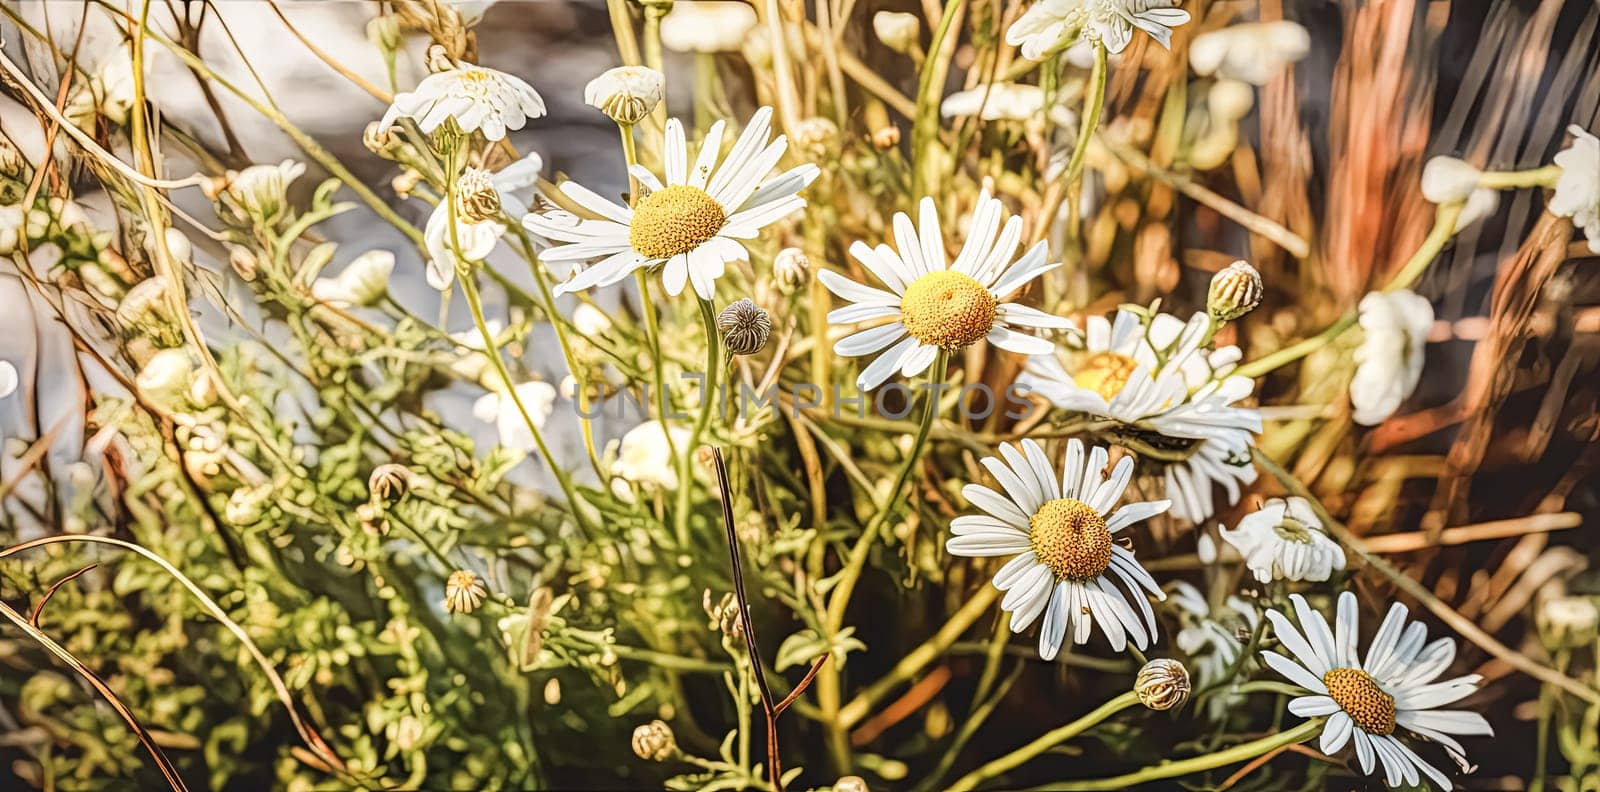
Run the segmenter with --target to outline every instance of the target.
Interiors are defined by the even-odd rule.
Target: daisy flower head
[[[994,586],[1005,593],[1000,607],[1012,613],[1011,629],[1018,633],[1043,615],[1038,648],[1042,659],[1053,660],[1071,628],[1073,643],[1086,644],[1096,623],[1114,650],[1122,651],[1129,641],[1142,650],[1155,640],[1158,625],[1145,593],[1162,600],[1166,596],[1129,551],[1113,542],[1114,535],[1134,524],[1167,511],[1170,500],[1129,503],[1113,510],[1131,478],[1134,462],[1129,456],[1119,461],[1109,478],[1103,474],[1109,457],[1106,447],[1094,446],[1086,455],[1082,442],[1069,439],[1061,476],[1040,446],[1029,438],[1019,445],[1001,444],[999,457],[987,457],[981,462],[1000,484],[1004,494],[981,484],[967,484],[961,492],[985,514],[960,516],[951,522],[953,537],[945,544],[951,554],[969,557],[1014,556],[994,575]]]
[[[1393,603],[1364,657],[1358,654],[1357,598],[1347,590],[1338,599],[1334,628],[1298,594],[1290,595],[1301,627],[1297,630],[1285,614],[1270,609],[1266,615],[1280,641],[1293,658],[1266,650],[1261,656],[1272,669],[1309,692],[1289,702],[1288,711],[1302,717],[1326,717],[1319,745],[1321,752],[1332,755],[1353,742],[1362,772],[1370,775],[1381,763],[1387,787],[1418,786],[1423,775],[1444,791],[1453,787],[1445,773],[1424,760],[1400,737],[1403,730],[1440,744],[1459,766],[1466,768],[1465,750],[1452,735],[1489,736],[1494,732],[1482,715],[1472,711],[1439,709],[1477,692],[1482,677],[1475,674],[1434,682],[1455,659],[1455,642],[1447,636],[1427,643],[1427,628],[1420,622],[1407,623],[1407,607]]]
[[[462,131],[469,134],[480,129],[487,141],[503,140],[508,130],[520,130],[528,119],[542,117],[547,110],[543,99],[527,82],[513,75],[473,64],[461,63],[458,67],[434,73],[423,79],[413,91],[397,93],[379,123],[379,132],[387,130],[401,117],[413,118],[423,134],[432,134],[446,119],[453,118]]]
[[[1363,340],[1355,352],[1357,368],[1350,385],[1350,397],[1355,423],[1369,426],[1383,423],[1413,391],[1419,382],[1425,360],[1424,349],[1435,315],[1428,299],[1406,290],[1392,292],[1371,292],[1359,303],[1359,323],[1363,330]]]
[[[542,160],[538,154],[533,153],[495,173],[468,166],[454,184],[454,208],[455,232],[452,237],[450,218],[453,210],[449,203],[441,201],[432,212],[424,229],[424,240],[428,251],[427,278],[430,285],[442,290],[452,285],[457,269],[457,251],[464,261],[480,261],[493,252],[506,229],[502,216],[520,217],[527,212],[526,200],[520,196],[533,190],[542,167]]]
[[[1214,608],[1194,585],[1186,581],[1176,581],[1170,585],[1169,603],[1177,613],[1180,628],[1174,639],[1175,646],[1188,655],[1196,670],[1196,678],[1204,685],[1220,680],[1238,660],[1244,648],[1239,635],[1254,632],[1260,620],[1259,611],[1237,595],[1229,594],[1220,607]]]
[[[1039,60],[1079,40],[1103,44],[1109,53],[1121,53],[1131,41],[1135,28],[1144,31],[1164,47],[1170,49],[1172,29],[1190,21],[1189,13],[1175,7],[1177,0],[1042,0],[1032,6],[1007,29],[1006,43],[1020,48],[1023,56],[1030,60]]]
[[[1150,456],[1163,460],[1167,491],[1175,499],[1173,514],[1192,523],[1204,520],[1214,512],[1213,484],[1223,484],[1230,504],[1238,500],[1241,485],[1253,482],[1257,473],[1249,463],[1253,435],[1263,430],[1259,411],[1234,404],[1250,395],[1254,382],[1248,378],[1231,374],[1242,355],[1236,346],[1205,349],[1211,318],[1198,312],[1186,322],[1172,315],[1124,306],[1111,320],[1093,315],[1085,321],[1082,343],[1032,357],[1018,383],[1050,401],[1057,408],[1116,421],[1127,438],[1151,449]]]
[[[691,164],[683,126],[676,118],[666,123],[663,178],[637,164],[630,171],[645,190],[632,207],[610,201],[572,181],[562,184],[563,193],[599,218],[583,220],[564,212],[527,214],[522,223],[531,232],[560,244],[542,253],[543,261],[558,266],[594,262],[555,289],[560,294],[613,284],[641,268],[661,267],[665,290],[676,297],[690,283],[698,297],[709,302],[728,262],[749,260],[743,241],[755,238],[761,229],[804,207],[806,201],[797,194],[821,173],[813,163],[798,166],[768,178],[788,147],[784,135],[771,139],[771,107],[758,110],[725,157],[719,157],[726,123],[718,120],[710,129]]]
[[[1066,329],[1070,321],[1018,303],[1002,301],[1038,276],[1061,265],[1047,261],[1047,243],[1034,244],[1020,259],[1013,259],[1021,240],[1022,219],[1007,214],[1002,202],[985,192],[976,202],[966,241],[953,261],[949,260],[933,199],[922,199],[918,226],[903,212],[892,217],[895,247],[880,243],[875,249],[857,240],[849,253],[889,289],[875,289],[828,270],[818,271],[819,280],[835,295],[854,304],[831,311],[827,318],[831,325],[893,318],[891,322],[846,336],[833,347],[838,355],[853,357],[883,352],[858,375],[857,386],[863,390],[875,389],[897,371],[907,377],[916,376],[931,365],[940,350],[955,352],[984,339],[1002,349],[1028,355],[1047,353],[1055,347],[1049,340],[1013,331],[1008,325]]]
[[[1574,138],[1572,144],[1555,156],[1554,163],[1562,169],[1548,206],[1549,211],[1557,216],[1570,217],[1575,225],[1583,230],[1591,252],[1600,254],[1600,139],[1577,125],[1568,127]]]
[[[1243,518],[1234,530],[1222,529],[1222,538],[1238,549],[1257,581],[1264,584],[1274,580],[1327,581],[1335,569],[1344,569],[1346,560],[1342,548],[1326,534],[1322,522],[1304,497],[1293,496],[1269,500],[1259,509]]]

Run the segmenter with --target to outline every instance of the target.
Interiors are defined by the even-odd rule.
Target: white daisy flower
[[[1552,214],[1572,218],[1574,225],[1583,230],[1591,252],[1600,254],[1600,139],[1577,125],[1571,125],[1568,130],[1574,137],[1572,144],[1555,156],[1554,161],[1562,170],[1553,195],[1549,200],[1548,209]]]
[[[679,484],[671,453],[673,445],[681,449],[689,443],[691,433],[687,428],[675,425],[669,427],[658,420],[650,420],[642,423],[627,432],[617,444],[610,471],[614,476],[635,484],[655,486],[667,491],[675,490]]]
[[[1019,447],[1002,443],[999,458],[987,457],[981,462],[1000,483],[1005,495],[983,485],[967,484],[961,493],[986,514],[957,517],[950,525],[955,536],[945,544],[951,554],[968,557],[1015,556],[996,573],[993,585],[1006,593],[1000,607],[1012,613],[1011,630],[1019,632],[1044,615],[1038,642],[1041,658],[1051,661],[1057,654],[1071,626],[1074,644],[1086,644],[1096,622],[1114,650],[1123,651],[1129,640],[1141,650],[1154,642],[1158,626],[1145,593],[1163,600],[1166,596],[1129,551],[1113,542],[1113,535],[1138,522],[1167,511],[1170,500],[1130,503],[1112,511],[1130,480],[1134,464],[1129,456],[1119,461],[1108,479],[1103,474],[1109,456],[1105,447],[1093,446],[1085,460],[1083,443],[1069,439],[1061,477],[1038,443],[1025,438]]]
[[[1055,348],[1049,340],[1013,331],[1008,325],[1042,328],[1069,328],[1067,320],[1015,302],[1001,302],[1038,276],[1061,265],[1046,262],[1047,244],[1042,241],[1013,261],[1022,236],[1022,219],[1007,215],[1003,202],[984,193],[975,204],[966,241],[953,262],[949,260],[933,199],[921,200],[919,228],[901,211],[892,220],[896,248],[880,243],[875,249],[857,240],[849,253],[890,290],[874,289],[827,270],[818,271],[819,280],[835,295],[854,304],[828,313],[830,325],[891,318],[895,321],[849,335],[834,344],[836,354],[853,357],[884,351],[858,375],[857,386],[865,391],[879,386],[897,370],[909,378],[929,368],[940,350],[957,351],[983,339],[1005,350],[1031,355],[1046,353]]]
[[[1360,425],[1376,425],[1386,420],[1413,391],[1419,381],[1425,361],[1424,348],[1435,315],[1428,300],[1406,289],[1392,292],[1371,292],[1359,304],[1359,322],[1364,332],[1363,340],[1355,352],[1357,369],[1350,385],[1353,420]]]
[[[731,0],[676,0],[660,26],[661,42],[669,49],[680,52],[711,53],[740,50],[758,21],[755,11],[748,3]]]
[[[459,67],[428,75],[413,91],[397,93],[379,123],[379,132],[387,130],[401,117],[414,118],[423,134],[430,134],[448,118],[453,118],[464,132],[470,133],[481,128],[486,139],[493,142],[503,139],[508,131],[521,129],[529,118],[539,118],[547,112],[543,99],[527,82],[516,76],[484,67],[463,63]]]
[[[533,433],[517,404],[519,399],[535,427],[542,429],[552,411],[556,395],[555,387],[541,381],[531,381],[515,385],[516,399],[511,398],[497,390],[493,390],[476,400],[473,406],[473,414],[478,420],[495,424],[501,446],[531,453],[537,446]]]
[[[1303,26],[1288,20],[1236,24],[1195,36],[1189,47],[1190,65],[1197,74],[1238,80],[1262,87],[1309,53],[1311,42],[1310,34]]]
[[[1440,744],[1459,766],[1467,767],[1464,748],[1450,735],[1492,736],[1490,724],[1477,712],[1437,709],[1475,693],[1482,678],[1475,674],[1434,682],[1453,662],[1456,644],[1448,636],[1426,643],[1427,629],[1420,621],[1406,625],[1407,607],[1393,604],[1363,658],[1357,654],[1358,630],[1357,603],[1354,594],[1345,591],[1338,599],[1335,629],[1331,630],[1325,618],[1297,594],[1291,596],[1300,624],[1298,631],[1284,614],[1270,610],[1266,614],[1283,646],[1294,656],[1294,660],[1268,650],[1261,656],[1275,671],[1310,692],[1289,702],[1288,711],[1302,717],[1327,717],[1320,739],[1320,751],[1332,755],[1353,741],[1362,772],[1370,775],[1381,762],[1388,787],[1420,785],[1419,771],[1442,790],[1453,789],[1449,777],[1420,757],[1397,736],[1400,728]]]
[[[1178,611],[1180,628],[1174,639],[1175,645],[1189,656],[1196,670],[1196,677],[1203,686],[1216,682],[1239,660],[1244,645],[1239,637],[1241,631],[1253,632],[1260,620],[1258,610],[1236,595],[1229,594],[1221,608],[1214,609],[1195,586],[1185,581],[1171,583],[1169,601]]]
[[[395,265],[395,257],[392,252],[384,250],[373,250],[362,254],[352,261],[336,276],[316,278],[311,287],[312,295],[317,299],[339,307],[360,306],[373,304],[386,293],[390,277]]]
[[[529,192],[537,182],[543,161],[537,153],[530,154],[494,173],[468,167],[457,180],[455,208],[456,241],[462,258],[468,261],[479,261],[491,254],[506,231],[504,216],[521,217],[527,212],[527,202],[520,194]],[[451,286],[457,271],[456,256],[452,254],[448,204],[442,201],[432,211],[424,229],[424,237],[429,256],[426,275],[430,285],[441,290]]]
[[[940,114],[946,118],[978,115],[986,121],[1027,121],[1041,115],[1045,105],[1045,92],[1039,86],[1020,83],[999,82],[953,93],[944,99],[940,106]],[[1076,113],[1058,101],[1050,110],[1050,121],[1058,127],[1073,126],[1076,122]]]
[[[806,201],[797,194],[820,174],[818,167],[809,163],[768,178],[788,147],[782,134],[769,142],[772,108],[759,109],[726,156],[718,162],[725,124],[721,120],[712,125],[691,165],[681,121],[669,119],[665,133],[665,184],[647,169],[635,165],[631,172],[646,190],[632,207],[612,202],[570,180],[560,187],[566,195],[600,219],[579,219],[564,212],[526,215],[523,222],[528,231],[564,243],[542,253],[543,261],[559,266],[599,259],[555,289],[560,294],[617,283],[641,267],[661,267],[666,292],[678,296],[689,282],[702,300],[713,299],[715,280],[723,275],[727,262],[748,260],[748,252],[741,240],[753,239],[761,229],[804,207]]]
[[[1174,515],[1196,523],[1214,513],[1213,484],[1221,483],[1227,492],[1229,505],[1237,501],[1243,484],[1253,482],[1257,474],[1249,461],[1254,434],[1263,430],[1259,411],[1234,405],[1251,394],[1254,383],[1249,378],[1230,375],[1242,355],[1236,346],[1224,346],[1208,352],[1202,348],[1211,320],[1203,313],[1194,314],[1187,323],[1165,312],[1150,316],[1124,307],[1111,321],[1097,315],[1087,318],[1081,348],[1064,348],[1032,357],[1018,383],[1047,398],[1056,408],[1116,420],[1133,439],[1170,458],[1164,470],[1168,494],[1174,497]]]
[[[1235,530],[1222,529],[1222,538],[1238,550],[1258,582],[1267,583],[1273,580],[1327,581],[1335,569],[1344,569],[1346,559],[1342,548],[1326,534],[1321,521],[1305,498],[1293,496],[1268,500],[1261,508],[1241,519]]]
[[[1164,47],[1170,49],[1172,29],[1191,20],[1188,12],[1173,7],[1177,0],[1042,0],[1029,8],[1006,32],[1006,44],[1019,47],[1025,58],[1036,61],[1080,39],[1103,44],[1110,53],[1121,53],[1131,41],[1135,27],[1143,30]]]
[[[15,392],[20,382],[18,371],[12,363],[8,361],[0,360],[0,399],[7,398]]]

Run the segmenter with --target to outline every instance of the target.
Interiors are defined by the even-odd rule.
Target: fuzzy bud
[[[634,730],[631,743],[633,751],[639,758],[651,761],[662,762],[671,759],[677,752],[674,732],[668,724],[658,719],[639,726]]]
[[[765,348],[771,333],[772,327],[769,314],[748,298],[742,298],[723,309],[717,317],[716,323],[726,347],[732,354],[741,355],[755,354]]]
[[[1207,302],[1208,313],[1219,321],[1232,321],[1247,314],[1259,305],[1263,297],[1263,285],[1259,273],[1247,262],[1239,259],[1214,275],[1210,283]]]
[[[412,484],[413,475],[409,469],[402,465],[394,463],[387,463],[374,469],[369,478],[369,491],[373,500],[385,503],[394,503],[403,498],[409,491]]]
[[[474,573],[468,570],[458,569],[450,574],[446,581],[444,607],[448,613],[470,614],[480,606],[486,595],[486,591],[482,583]]]
[[[1135,690],[1142,704],[1150,709],[1159,711],[1168,710],[1181,705],[1187,698],[1191,690],[1189,675],[1183,664],[1175,660],[1162,658],[1150,661],[1141,668],[1136,677]]]
[[[602,111],[618,125],[632,125],[640,122],[652,112],[662,101],[664,93],[664,76],[656,70],[640,66],[626,66],[610,69],[588,83],[585,89],[585,103]]]
[[[901,12],[879,11],[873,16],[872,27],[878,39],[891,50],[903,54],[909,54],[919,49],[920,21],[914,14]]]
[[[1425,164],[1421,178],[1421,192],[1428,201],[1437,204],[1443,204],[1467,201],[1478,187],[1481,171],[1463,160],[1446,156],[1434,156]]]
[[[807,255],[800,248],[788,247],[781,250],[774,259],[773,270],[775,282],[780,292],[787,295],[796,291],[807,279],[810,267]]]

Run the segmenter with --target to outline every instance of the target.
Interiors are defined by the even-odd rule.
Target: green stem
[[[665,374],[661,349],[659,321],[656,307],[651,296],[646,270],[640,269],[635,273],[646,330],[646,344],[651,356],[653,381],[658,419],[663,425],[663,434],[666,438],[670,457],[675,459],[678,454],[670,432],[665,429],[669,413],[669,399],[665,384]],[[634,138],[632,125],[619,125],[625,160],[629,169],[630,206],[637,201],[640,185],[630,169],[638,163],[636,143]]]
[[[1331,342],[1356,323],[1358,319],[1358,313],[1353,311],[1348,313],[1317,335],[1303,340],[1258,359],[1240,366],[1232,374],[1252,378],[1258,378],[1281,367],[1304,357]]]
[[[1509,189],[1535,187],[1554,187],[1562,172],[1562,168],[1554,164],[1531,170],[1503,172],[1491,171],[1479,173],[1478,186],[1495,189]]]
[[[1419,248],[1383,289],[1386,293],[1410,288],[1453,236],[1457,230],[1457,224],[1465,204],[1460,202],[1438,206],[1434,225]]]
[[[912,151],[920,153],[927,151],[933,142],[938,130],[940,97],[948,71],[949,61],[945,43],[966,0],[946,0],[939,25],[928,47],[928,55],[923,64],[916,101],[916,115],[913,122]],[[916,167],[913,174],[912,201],[932,189],[932,182],[937,170],[938,157],[922,157],[927,164]]]
[[[1097,43],[1095,47],[1095,59],[1089,79],[1089,91],[1084,98],[1084,110],[1078,136],[1065,175],[1065,180],[1069,185],[1076,181],[1081,174],[1088,146],[1102,114],[1107,81],[1107,50],[1103,44]]]
[[[890,515],[902,489],[919,463],[938,410],[938,384],[943,383],[947,374],[949,353],[940,349],[930,372],[930,390],[911,450],[904,459],[884,499],[852,548],[830,596],[824,618],[823,635],[829,637],[839,632],[843,625],[844,616],[854,589],[865,566],[877,534]],[[842,676],[840,663],[832,663],[817,678],[818,699],[828,731],[829,749],[841,773],[848,770],[850,754],[847,731],[850,726],[841,717]]]
[[[1317,718],[1303,722],[1292,729],[1273,734],[1223,750],[1183,760],[1166,762],[1124,775],[1109,778],[1051,783],[1049,788],[1058,792],[1089,790],[1121,790],[1158,780],[1178,777],[1206,771],[1249,760],[1284,746],[1304,742],[1319,733],[1323,727],[1323,718]]]
[[[678,484],[674,513],[674,530],[680,550],[688,547],[689,534],[688,529],[691,490],[693,489],[692,464],[694,453],[709,422],[713,405],[718,402],[719,366],[719,340],[713,308],[710,301],[702,299],[699,302],[704,324],[707,348],[706,362],[699,414],[686,447],[679,450],[678,463]]]
[[[968,603],[950,617],[937,633],[901,659],[890,672],[857,694],[840,712],[837,719],[847,728],[852,727],[866,716],[873,705],[883,699],[900,684],[909,680],[948,649],[978,618],[989,611],[1000,592],[993,585],[984,585],[981,590],[968,599]]]
[[[968,792],[987,780],[1001,775],[1038,756],[1053,747],[1074,737],[1120,711],[1139,703],[1138,693],[1130,690],[1115,697],[1076,720],[1052,730],[1020,748],[981,766],[959,779],[948,788],[948,792]]]

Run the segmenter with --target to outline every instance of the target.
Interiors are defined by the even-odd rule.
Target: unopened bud
[[[446,581],[444,607],[448,613],[470,614],[480,606],[486,595],[486,590],[477,576],[471,571],[462,569],[452,572]]]
[[[667,723],[658,719],[636,727],[632,736],[632,748],[635,754],[642,759],[660,762],[669,760],[678,752],[673,731]]]
[[[397,51],[403,42],[400,21],[397,16],[390,14],[381,14],[370,21],[366,27],[366,34],[369,40],[382,51],[387,53]]]
[[[1190,692],[1190,681],[1188,672],[1182,663],[1171,659],[1158,659],[1145,663],[1136,676],[1135,691],[1142,704],[1151,710],[1168,710],[1183,704]]]
[[[781,250],[775,258],[773,268],[775,282],[780,292],[787,295],[792,293],[805,283],[809,275],[809,259],[803,250],[792,246]]]
[[[1542,602],[1537,611],[1537,624],[1546,642],[1556,648],[1576,648],[1593,642],[1600,627],[1600,612],[1593,598],[1581,596],[1557,596]]]
[[[1247,314],[1259,305],[1263,296],[1263,285],[1259,273],[1247,262],[1239,259],[1214,275],[1210,283],[1207,302],[1208,313],[1219,321],[1231,321]]]
[[[920,20],[913,14],[901,12],[879,11],[873,16],[872,25],[877,38],[887,47],[902,54],[909,54],[919,48]]]
[[[871,136],[871,142],[878,150],[889,150],[899,145],[901,138],[901,133],[898,127],[893,125],[887,125],[873,132]]]
[[[734,355],[748,355],[757,353],[765,347],[770,336],[772,328],[769,314],[748,298],[742,298],[723,309],[717,317],[717,326],[727,349]]]
[[[1435,156],[1425,164],[1421,178],[1421,191],[1425,199],[1436,204],[1456,203],[1466,201],[1478,187],[1481,171],[1463,160],[1447,156]]]
[[[599,109],[619,125],[630,125],[638,123],[650,114],[661,102],[664,94],[664,76],[656,70],[640,66],[625,66],[610,69],[588,83],[585,89],[585,102],[591,106]]]
[[[832,786],[832,792],[868,792],[869,788],[864,779],[859,776],[843,776],[836,780]]]
[[[412,481],[412,472],[402,464],[388,463],[374,469],[369,478],[369,491],[373,500],[388,503],[397,502],[409,492]]]

